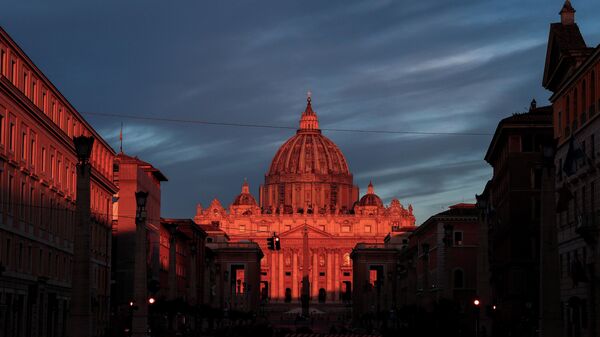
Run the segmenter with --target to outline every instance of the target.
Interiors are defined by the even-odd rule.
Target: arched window
[[[455,269],[453,273],[453,284],[455,289],[460,289],[464,288],[464,273],[462,269]]]

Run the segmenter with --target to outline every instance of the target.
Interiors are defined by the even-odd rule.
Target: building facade
[[[558,143],[555,157],[557,202],[556,222],[558,231],[558,238],[561,309],[564,336],[597,336],[600,331],[599,309],[600,301],[600,279],[598,275],[600,269],[599,232],[600,222],[598,186],[599,168],[597,136],[600,125],[599,111],[600,103],[600,47],[588,47],[575,20],[575,10],[567,0],[560,12],[561,21],[550,25],[543,85],[547,89],[552,93],[554,136]]]
[[[73,244],[75,223],[76,180],[77,157],[72,137],[83,135],[96,138],[90,160],[92,166],[91,187],[91,218],[92,289],[93,333],[98,336],[103,333],[109,321],[111,248],[111,200],[116,188],[112,181],[112,167],[115,154],[111,148],[46,77],[4,30],[0,30],[0,336],[68,336],[73,260]]]
[[[116,331],[123,331],[130,328],[131,321],[130,314],[130,302],[135,301],[135,290],[136,274],[145,272],[143,279],[147,281],[147,294],[151,293],[152,285],[159,286],[159,272],[160,236],[161,220],[160,216],[161,196],[161,183],[168,180],[162,172],[146,162],[136,157],[132,157],[121,152],[116,156],[112,167],[114,184],[118,187],[118,192],[113,196],[112,213],[112,286],[111,307],[114,321],[111,327]],[[137,205],[135,192],[143,191],[148,193],[145,208],[146,215],[145,228],[145,242],[139,242],[136,223]],[[136,265],[135,257],[137,247],[140,243],[146,247],[146,266]]]
[[[542,211],[542,198],[549,193],[554,193],[553,185],[544,184],[544,169],[547,165],[543,155],[543,147],[552,143],[552,107],[538,107],[533,100],[528,112],[515,114],[500,121],[484,158],[493,167],[493,175],[482,195],[478,197],[478,203],[487,211],[482,228],[487,232],[481,236],[487,238],[487,252],[489,263],[479,263],[481,267],[488,267],[489,271],[482,270],[480,275],[490,280],[479,284],[484,287],[481,292],[486,298],[482,298],[482,303],[496,305],[498,309],[490,327],[495,335],[511,334],[515,335],[534,336],[538,326],[540,295],[540,243]],[[553,209],[546,207],[546,212]]]
[[[243,184],[241,193],[226,210],[216,198],[206,209],[198,205],[194,221],[203,224],[212,224],[226,232],[233,241],[253,241],[258,243],[265,254],[261,261],[261,292],[263,299],[278,302],[298,302],[300,298],[303,254],[310,254],[310,294],[312,301],[329,302],[338,302],[351,299],[352,290],[352,261],[349,254],[357,243],[381,242],[389,232],[401,232],[414,227],[415,221],[411,206],[404,208],[396,198],[386,207],[370,184],[367,193],[359,200],[359,189],[354,183],[347,161],[338,147],[320,132],[317,114],[313,110],[309,96],[307,106],[300,119],[300,126],[296,134],[285,142],[276,153],[259,191],[259,203],[251,193],[247,181]],[[268,251],[265,240],[276,232],[281,241],[281,251]],[[305,225],[309,233],[309,252],[303,252],[302,239]]]

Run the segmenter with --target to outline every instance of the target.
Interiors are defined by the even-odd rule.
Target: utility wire
[[[297,127],[267,124],[242,123],[232,122],[224,122],[206,121],[191,119],[184,119],[157,117],[141,116],[126,114],[105,113],[93,112],[80,112],[83,114],[94,116],[113,118],[123,118],[148,121],[193,124],[216,126],[243,127],[258,128],[281,129],[296,130]],[[422,131],[385,130],[352,129],[336,128],[321,128],[323,131],[361,133],[395,134],[428,135],[442,135],[465,136],[491,136],[491,133],[477,132],[444,132]]]

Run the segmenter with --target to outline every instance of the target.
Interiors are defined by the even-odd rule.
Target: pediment
[[[300,225],[293,228],[288,231],[282,232],[279,236],[282,238],[302,238],[303,236],[304,225]],[[308,230],[308,234],[309,238],[332,238],[335,237],[331,234],[309,225],[306,226]]]

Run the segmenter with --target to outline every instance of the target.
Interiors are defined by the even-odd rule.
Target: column
[[[340,257],[339,252],[337,249],[334,254],[334,299],[335,301],[339,301],[340,281],[339,277],[340,275],[340,263],[339,265]]]
[[[279,267],[278,274],[279,275],[278,282],[278,295],[279,301],[283,301],[285,297],[284,278],[284,266],[283,268],[284,260],[283,262],[284,255],[282,251],[279,251],[278,254],[279,263],[278,266]]]
[[[331,301],[334,299],[333,296],[333,268],[332,263],[333,261],[332,256],[332,252],[331,250],[327,250],[327,265],[326,280],[327,301]]]
[[[319,276],[318,267],[318,256],[319,258],[318,250],[314,249],[316,250],[313,250],[313,261],[312,265],[313,269],[313,276],[312,289],[311,293],[313,298],[313,301],[317,301],[318,299],[319,282],[318,281]]]
[[[270,256],[270,276],[269,289],[270,293],[271,301],[276,301],[277,297],[277,266],[276,253],[271,251]]]
[[[299,299],[298,286],[298,253],[296,249],[294,249],[292,253],[293,253],[292,258],[292,297],[294,301],[298,300]]]

